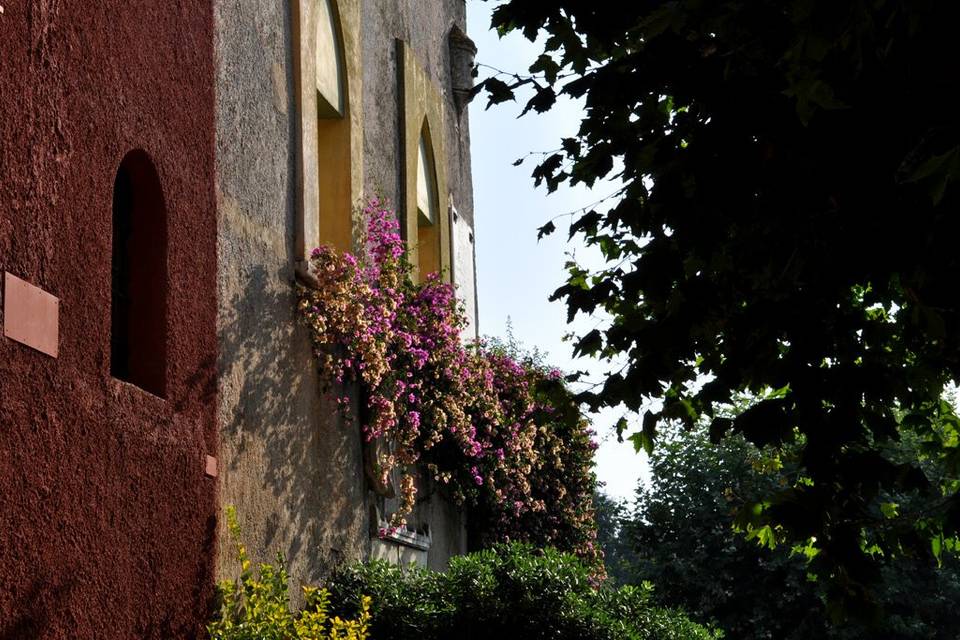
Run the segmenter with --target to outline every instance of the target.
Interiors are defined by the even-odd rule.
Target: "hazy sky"
[[[598,375],[604,368],[588,360],[571,358],[572,345],[561,338],[572,330],[566,323],[566,306],[561,302],[548,302],[549,295],[563,283],[568,253],[574,252],[579,262],[597,263],[597,256],[578,243],[566,243],[568,218],[557,219],[557,233],[537,242],[537,228],[555,216],[577,210],[611,194],[617,185],[608,183],[595,185],[593,189],[562,187],[548,196],[545,187],[535,189],[530,175],[537,157],[532,156],[518,168],[511,163],[528,153],[558,149],[561,137],[574,134],[583,111],[581,103],[563,99],[546,114],[530,113],[517,120],[522,104],[508,103],[485,109],[486,100],[481,94],[470,106],[480,329],[481,335],[504,336],[508,318],[512,321],[514,335],[521,343],[547,352],[551,363],[567,371],[590,369]],[[489,28],[491,11],[497,3],[467,0],[468,33],[478,46],[477,62],[506,71],[524,71],[542,50],[517,34],[501,39]],[[634,453],[631,443],[617,443],[611,427],[622,413],[610,411],[593,417],[601,442],[596,458],[597,474],[609,494],[619,497],[632,497],[639,478],[648,472],[643,456]],[[597,320],[582,319],[573,328],[593,327]],[[481,69],[481,76],[489,73],[489,69]]]

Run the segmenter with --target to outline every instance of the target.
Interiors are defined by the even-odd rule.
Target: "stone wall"
[[[390,555],[390,544],[373,537],[384,502],[370,491],[364,476],[362,443],[355,427],[347,427],[321,389],[306,330],[297,323],[294,283],[299,217],[311,202],[310,172],[319,164],[309,157],[309,86],[300,86],[296,59],[302,42],[296,26],[311,8],[305,0],[291,9],[284,4],[220,0],[216,3],[217,101],[218,316],[221,444],[221,503],[236,505],[245,540],[258,559],[269,559],[278,550],[286,556],[295,582],[318,582],[339,561]],[[379,193],[395,204],[404,198],[397,39],[406,41],[443,97],[444,158],[449,194],[441,194],[441,205],[449,199],[463,220],[473,223],[467,118],[458,114],[451,97],[447,37],[454,24],[464,28],[465,10],[462,0],[401,1],[341,0],[338,5],[347,58],[351,121],[355,127],[354,200]],[[435,567],[444,568],[450,555],[466,551],[464,514],[438,497],[420,505],[420,515],[428,514],[434,541],[429,551],[412,558]],[[219,571],[223,577],[237,574],[226,533],[221,529]],[[460,279],[473,278],[471,262],[461,261]],[[411,557],[398,548],[393,556]]]
[[[418,554],[373,535],[386,503],[367,488],[359,432],[345,423],[321,390],[307,330],[297,323],[294,266],[305,245],[302,218],[322,158],[310,155],[309,104],[298,65],[302,20],[316,0],[291,3],[226,0],[203,2],[74,3],[30,0],[3,3],[0,24],[5,59],[0,69],[0,269],[59,299],[53,356],[9,336],[0,341],[0,638],[198,638],[213,603],[213,578],[237,575],[231,542],[221,522],[225,505],[236,505],[245,542],[257,561],[283,552],[295,583],[317,582],[341,561],[388,555],[440,568],[466,548],[464,513],[435,494],[418,506],[417,518],[430,524],[431,548]],[[454,24],[465,29],[463,0],[338,0],[349,88],[350,170],[336,186],[357,201],[376,192],[403,204],[405,176],[398,41],[405,42],[435,94],[447,188],[439,200],[471,228],[473,217],[466,115],[457,112],[450,88],[448,35]],[[160,398],[111,375],[112,219],[114,181],[122,158],[138,149],[155,169],[163,196],[167,242],[163,280],[166,334]],[[473,280],[463,238],[451,244],[455,281]]]
[[[287,3],[222,2],[217,2],[217,198],[219,214],[218,275],[220,360],[221,502],[236,505],[245,542],[258,559],[270,559],[278,550],[287,557],[290,573],[297,581],[316,582],[341,560],[363,557],[369,545],[360,439],[355,430],[346,427],[320,388],[308,334],[297,321],[294,279],[297,182],[298,114],[293,79],[291,14]],[[227,577],[238,573],[226,532],[221,526],[220,574]]]
[[[57,355],[42,353],[0,332],[0,638],[192,638],[201,635],[213,596],[217,502],[215,480],[205,474],[207,454],[216,455],[216,201],[214,195],[214,39],[212,2],[173,3],[163,0],[78,2],[0,1],[0,44],[0,268],[59,299],[56,329],[49,330]],[[163,198],[167,238],[166,269],[155,274],[166,293],[165,341],[161,398],[111,375],[111,335],[113,190],[121,160],[135,149],[154,167]],[[12,307],[17,304],[9,289],[0,295]]]

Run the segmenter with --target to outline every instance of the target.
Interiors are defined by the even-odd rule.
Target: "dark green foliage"
[[[805,556],[783,545],[770,549],[731,530],[736,509],[774,491],[781,477],[795,472],[789,456],[775,457],[759,451],[739,436],[726,439],[720,446],[711,445],[703,430],[664,437],[651,459],[653,481],[650,487],[639,486],[636,509],[623,528],[622,544],[627,541],[637,550],[632,568],[633,580],[651,580],[659,585],[654,597],[658,603],[683,608],[697,619],[715,622],[730,638],[784,640],[918,640],[922,639],[953,640],[960,636],[960,621],[954,608],[960,600],[960,566],[955,557],[946,558],[941,569],[932,558],[920,562],[899,557],[881,562],[880,575],[873,591],[876,607],[882,614],[873,625],[853,620],[832,622],[825,605],[824,584],[808,580]],[[786,464],[779,474],[773,472],[778,464]]]
[[[625,505],[605,494],[601,485],[594,493],[594,508],[597,527],[597,545],[602,551],[608,579],[612,585],[620,586],[629,583],[635,560],[635,554],[626,535],[624,535],[624,522],[628,519],[629,513]]]
[[[623,405],[634,411],[654,400],[633,443],[649,451],[656,443],[657,426],[673,420],[691,427],[706,417],[716,438],[738,433],[755,443],[797,448],[797,475],[770,487],[762,508],[743,511],[740,520],[798,543],[815,537],[820,551],[812,570],[831,581],[835,603],[863,604],[882,567],[869,550],[921,557],[960,529],[957,417],[939,401],[946,382],[960,379],[960,253],[955,249],[960,232],[960,59],[955,50],[960,3],[934,0],[861,2],[852,0],[643,0],[627,2],[509,0],[494,9],[493,27],[543,38],[545,49],[529,69],[535,75],[492,84],[491,102],[503,101],[522,85],[533,90],[532,109],[543,109],[559,94],[585,98],[586,113],[578,134],[534,169],[534,179],[552,190],[562,183],[593,185],[600,178],[620,178],[624,189],[609,210],[587,211],[573,222],[570,233],[599,248],[609,263],[594,273],[571,263],[568,280],[554,295],[568,304],[569,316],[603,310],[610,323],[581,337],[576,352],[618,362],[602,387],[582,397],[594,407]],[[895,410],[907,414],[929,457],[943,462],[947,483],[932,483],[916,458],[898,461],[890,452],[900,427]],[[929,498],[925,512],[908,514],[884,508],[891,492],[916,492]],[[741,393],[758,394],[779,389],[736,417],[718,415]]]
[[[412,568],[404,569],[381,562],[355,565],[338,571],[327,586],[337,613],[349,616],[356,611],[362,595],[372,596],[370,635],[377,640],[477,640],[495,638],[522,638],[526,640],[708,640],[715,636],[678,611],[651,605],[650,588],[594,589],[591,569],[573,556],[550,549],[538,550],[524,544],[505,545],[452,559],[447,574]]]

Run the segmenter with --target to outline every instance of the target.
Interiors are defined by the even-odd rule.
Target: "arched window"
[[[300,0],[295,3],[299,36],[297,43],[297,77],[301,135],[300,164],[300,202],[297,231],[297,260],[305,260],[313,248],[321,244],[331,245],[343,251],[351,250],[353,237],[352,218],[353,192],[350,103],[341,19],[335,0]]]
[[[433,81],[416,59],[407,43],[401,40],[397,42],[398,62],[402,70],[400,75],[402,102],[403,195],[402,218],[403,236],[408,246],[408,255],[413,268],[413,276],[419,280],[431,273],[439,273],[443,281],[450,282],[452,276],[449,195],[447,184],[443,132],[446,121],[445,100]]]
[[[343,45],[340,35],[339,19],[331,0],[320,0],[316,33],[316,80],[318,125],[317,156],[319,202],[318,207],[318,237],[314,243],[331,245],[342,251],[352,250],[351,151],[351,135],[346,81],[343,59]]]
[[[143,150],[133,150],[124,157],[116,174],[113,192],[112,275],[111,298],[111,376],[129,382],[157,396],[164,397],[166,392],[167,285],[167,229],[164,199],[159,179],[151,159]]]
[[[428,124],[424,121],[418,143],[416,192],[417,216],[417,231],[418,276],[421,282],[429,273],[436,273],[441,270],[440,255],[440,240],[439,199],[437,191],[436,169]]]

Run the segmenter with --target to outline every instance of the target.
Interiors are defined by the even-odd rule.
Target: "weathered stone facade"
[[[473,216],[467,117],[452,89],[450,35],[466,30],[464,0],[221,0],[174,3],[158,0],[86,3],[0,0],[0,42],[5,43],[0,85],[0,270],[23,291],[4,290],[0,307],[0,638],[196,638],[211,610],[214,579],[237,574],[222,517],[226,504],[236,505],[247,546],[257,561],[285,554],[294,583],[318,582],[339,562],[376,556],[444,568],[449,556],[466,551],[465,514],[435,494],[414,513],[421,532],[383,542],[375,533],[391,502],[372,491],[364,469],[364,447],[356,426],[347,426],[322,391],[307,331],[296,318],[295,273],[306,251],[328,236],[343,246],[355,233],[351,208],[376,193],[394,203],[408,233],[417,233],[416,146],[428,130],[437,199],[436,258],[462,288],[475,322],[472,234]],[[144,244],[136,216],[147,216],[166,244]],[[128,360],[150,372],[146,383],[125,370]],[[155,191],[140,189],[138,172],[145,172]],[[137,341],[161,340],[162,348],[142,349]]]
[[[464,515],[436,495],[417,509],[417,520],[429,523],[430,545],[379,541],[374,531],[389,504],[368,489],[359,432],[347,426],[321,391],[307,333],[297,322],[293,284],[296,261],[315,244],[316,232],[308,219],[323,191],[323,140],[317,145],[315,65],[316,0],[300,0],[291,12],[276,6],[223,2],[217,5],[217,192],[219,215],[218,277],[220,354],[221,502],[236,505],[248,544],[266,554],[282,550],[296,579],[315,582],[338,561],[371,555],[444,567],[449,556],[466,550]],[[433,0],[422,2],[340,0],[332,5],[339,18],[343,54],[344,110],[350,129],[349,171],[343,179],[353,205],[376,193],[394,204],[401,215],[415,206],[410,173],[423,114],[431,123],[446,241],[442,249],[462,290],[474,297],[472,242],[472,192],[466,112],[459,112],[452,96],[449,36],[453,28],[465,29],[465,3],[461,0]],[[230,555],[220,555],[221,575],[235,571]],[[462,241],[456,251],[450,234],[455,223]]]

